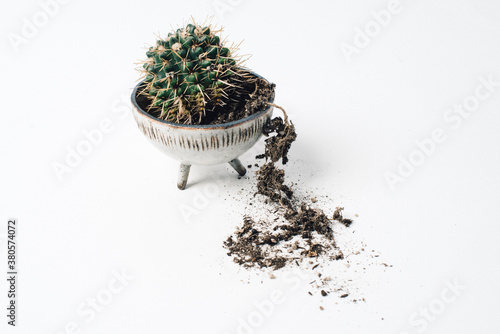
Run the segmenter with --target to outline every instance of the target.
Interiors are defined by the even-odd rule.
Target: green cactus
[[[186,124],[198,124],[210,113],[227,102],[231,91],[237,88],[237,81],[245,76],[240,69],[241,63],[235,55],[236,48],[226,47],[219,37],[221,30],[217,31],[210,25],[201,27],[194,22],[172,32],[164,39],[159,39],[155,46],[150,47],[146,54],[149,58],[142,63],[145,85],[144,93],[151,99],[151,109],[157,112],[159,118],[169,121]]]

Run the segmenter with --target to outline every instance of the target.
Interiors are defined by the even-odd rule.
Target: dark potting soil
[[[297,201],[291,186],[285,185],[285,171],[275,165],[281,160],[284,166],[288,161],[288,152],[297,135],[293,123],[289,122],[286,113],[280,106],[285,115],[284,121],[281,117],[274,117],[264,129],[264,135],[268,137],[265,141],[265,152],[255,158],[266,159],[266,163],[261,166],[257,172],[257,194],[262,195],[265,201],[274,204],[276,208],[275,212],[276,216],[273,221],[258,221],[254,218],[248,216],[244,217],[243,226],[225,241],[224,245],[228,250],[228,255],[233,257],[233,261],[245,267],[253,267],[279,269],[297,260],[316,257],[323,254],[328,254],[332,260],[343,259],[343,254],[336,244],[332,228],[332,220],[336,220],[349,227],[353,220],[343,218],[342,213],[343,208],[337,208],[331,220],[321,209],[308,207],[306,203]]]
[[[257,193],[266,196],[272,201],[277,202],[286,207],[293,208],[290,200],[293,196],[293,192],[291,188],[284,184],[285,178],[285,174],[284,170],[277,168],[271,161],[265,164],[256,172],[257,176]]]
[[[288,152],[292,144],[296,139],[297,135],[293,123],[288,123],[288,119],[283,120],[281,117],[274,117],[263,130],[264,135],[267,136],[264,154],[259,155],[255,158],[260,159],[264,158],[267,160],[269,159],[273,165],[281,159],[283,164],[288,163]],[[268,137],[271,133],[276,133],[276,135]]]
[[[353,220],[351,219],[344,218],[342,212],[345,209],[342,207],[337,207],[334,212],[333,216],[333,220],[339,221],[341,223],[347,227],[348,227],[352,224]]]
[[[260,224],[250,217],[245,217],[243,226],[235,232],[234,236],[229,237],[224,244],[235,262],[246,267],[268,267],[277,270],[298,259],[313,258],[325,253],[330,250],[336,248],[331,222],[321,209],[308,208],[303,202],[298,210],[290,209],[284,213],[285,222],[277,224],[271,229],[264,230],[259,228]],[[343,258],[342,252],[337,250],[333,259],[339,259]],[[295,253],[293,257],[286,255],[292,251]],[[323,236],[321,241],[317,238],[317,234]]]
[[[201,119],[200,123],[195,123],[199,125],[221,124],[227,123],[241,119],[268,108],[267,102],[273,97],[274,93],[275,85],[266,81],[266,80],[255,76],[245,69],[240,69],[239,75],[235,75],[229,83],[233,86],[225,92],[224,103],[207,112]],[[154,117],[159,117],[161,110],[159,107],[155,107],[151,105],[151,101],[147,93],[141,88],[136,99],[140,107]]]

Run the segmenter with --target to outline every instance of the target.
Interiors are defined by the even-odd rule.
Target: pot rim
[[[233,121],[227,123],[217,124],[196,125],[182,124],[171,122],[157,118],[148,113],[139,106],[136,99],[138,90],[140,86],[144,84],[144,80],[137,84],[134,88],[131,96],[131,100],[133,105],[138,112],[152,120],[173,127],[177,128],[192,129],[211,129],[209,130],[218,129],[225,129],[237,126],[249,121],[253,120],[266,113],[273,107],[269,105],[266,109],[259,111],[249,116]],[[251,71],[248,71],[253,75],[257,77],[266,80],[269,84],[269,81],[258,74]],[[268,102],[273,104],[274,100],[274,93],[270,98]]]

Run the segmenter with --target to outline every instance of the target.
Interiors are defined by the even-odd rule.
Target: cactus
[[[161,119],[182,124],[198,124],[218,107],[225,105],[230,97],[232,91],[238,88],[238,83],[245,79],[245,72],[240,69],[241,61],[235,55],[236,48],[225,46],[219,35],[222,29],[216,31],[212,25],[200,26],[193,21],[184,27],[168,34],[166,38],[160,38],[154,46],[150,47],[146,53],[147,59],[142,64],[142,69],[145,86],[143,93],[150,98],[150,107]]]

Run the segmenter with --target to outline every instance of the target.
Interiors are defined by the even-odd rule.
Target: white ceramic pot
[[[141,82],[133,90],[132,96],[133,114],[140,130],[153,145],[168,156],[181,162],[178,180],[178,189],[185,189],[191,165],[214,165],[228,162],[240,175],[245,175],[246,169],[237,158],[251,148],[261,136],[264,125],[268,122],[272,115],[273,107],[269,106],[265,109],[245,118],[228,123],[212,125],[184,125],[165,121],[152,116],[142,109],[136,98]],[[273,103],[273,97],[269,102]]]

